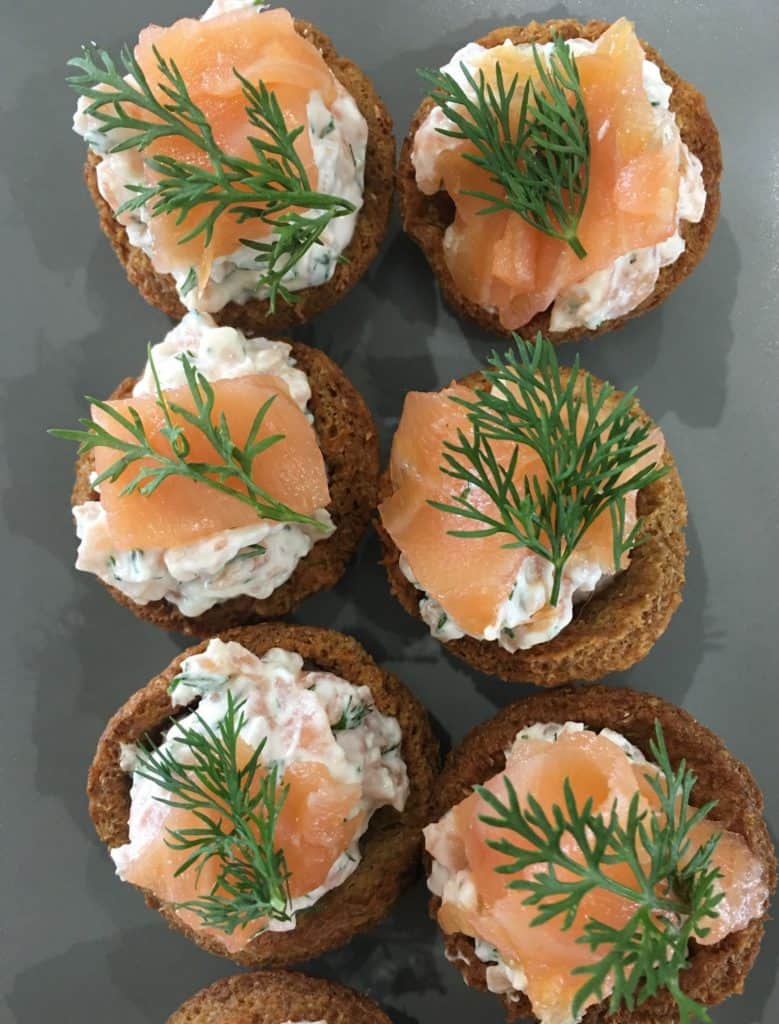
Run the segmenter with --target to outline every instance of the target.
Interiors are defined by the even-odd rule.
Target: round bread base
[[[406,806],[402,814],[387,806],[375,813],[360,843],[361,861],[356,871],[342,884],[324,896],[312,909],[299,915],[294,930],[260,934],[239,952],[228,952],[219,939],[188,926],[169,904],[164,904],[148,891],[144,893],[149,906],[160,911],[170,926],[206,950],[245,966],[266,967],[284,966],[308,960],[345,944],[356,934],[372,928],[387,915],[400,893],[415,879],[419,870],[422,828],[429,820],[438,761],[438,748],[424,707],[396,677],[380,668],[355,639],[330,630],[285,624],[269,623],[222,633],[221,640],[237,642],[259,657],[275,646],[299,653],[311,667],[334,673],[355,685],[369,686],[377,710],[398,720],[402,731],[402,755],[407,767],[410,789]],[[178,710],[171,704],[168,688],[185,658],[204,651],[206,642],[182,652],[164,671],[133,695],[111,719],[102,735],[88,777],[89,811],[100,839],[111,849],[129,842],[130,778],[120,767],[121,744],[134,744],[158,732]]]
[[[540,330],[556,344],[572,340],[579,341],[599,336],[656,307],[691,273],[701,260],[711,240],[719,215],[722,160],[719,136],[703,96],[665,63],[656,50],[642,41],[647,58],[658,65],[665,83],[673,88],[669,106],[676,116],[682,139],[702,163],[707,198],[703,218],[699,224],[684,222],[680,230],[687,247],[678,260],[661,269],[654,292],[628,314],[605,321],[593,330],[579,327],[560,332],[550,332],[551,306],[515,331],[527,339],[533,339]],[[444,256],[444,233],[454,219],[454,203],[445,191],[429,196],[419,190],[411,157],[415,134],[435,104],[428,97],[416,112],[403,145],[396,176],[404,230],[421,248],[435,274],[444,297],[455,313],[496,334],[509,337],[512,333],[502,325],[497,315],[465,297],[456,284]],[[558,33],[563,39],[582,38],[594,41],[610,26],[606,21],[591,21],[584,24],[574,19],[556,19],[542,23],[534,21],[527,25],[497,28],[477,41],[486,48],[498,46],[508,39],[516,44],[547,43]]]
[[[270,971],[238,975],[220,980],[194,995],[168,1019],[167,1024],[236,1024],[240,1021],[253,1024],[285,1024],[289,1021],[325,1021],[329,1024],[391,1024],[389,1019],[372,1000],[350,989],[329,980],[283,971]]]
[[[537,723],[582,722],[594,732],[606,728],[619,732],[651,759],[650,742],[654,737],[655,719],[661,724],[671,762],[675,768],[684,757],[697,778],[691,802],[698,807],[713,799],[718,802],[712,816],[726,828],[742,835],[751,851],[763,861],[770,892],[776,888],[776,860],[773,845],[763,818],[763,796],[748,769],[729,753],[721,739],[683,710],[656,697],[626,689],[612,689],[597,685],[581,688],[570,687],[521,700],[499,712],[494,718],[472,730],[458,747],[449,754],[437,785],[436,820],[471,793],[475,784],[482,784],[505,769],[505,753],[520,730]],[[697,1001],[711,1007],[740,991],[758,953],[768,913],[713,946],[692,945],[690,968],[679,977],[683,991]],[[604,1002],[588,1008],[582,1024],[677,1024],[679,1017],[673,998],[663,990],[634,1011],[623,1009],[610,1016]],[[457,966],[469,986],[486,991],[486,965],[476,957],[473,940],[462,933],[445,936],[447,958]],[[536,1020],[525,994],[511,993],[500,996],[508,1021]],[[436,919],[441,900],[433,896],[430,905],[431,916]]]
[[[362,397],[337,365],[322,352],[300,343],[290,342],[295,363],[308,377],[312,393],[309,406],[314,418],[314,426],[327,469],[330,494],[329,510],[337,529],[330,537],[316,543],[310,552],[301,560],[290,578],[265,599],[240,596],[229,599],[194,617],[183,615],[175,605],[163,600],[140,604],[115,588],[104,584],[116,601],[128,608],[139,618],[165,629],[200,637],[208,636],[225,629],[286,615],[312,594],[331,587],[340,579],[366,530],[376,503],[379,456],[378,438],[371,415]],[[92,454],[78,458],[72,501],[73,506],[100,497],[93,491],[90,479],[94,463]],[[131,396],[135,380],[127,379],[110,395],[112,400]]]
[[[307,288],[295,293],[297,301],[288,304],[280,300],[273,312],[267,299],[252,299],[242,304],[231,302],[211,314],[219,324],[233,326],[253,335],[274,335],[309,320],[341,299],[363,276],[376,256],[388,228],[394,189],[395,144],[392,119],[368,77],[356,64],[338,55],[330,39],[310,23],[296,18],[295,30],[317,47],[336,78],[352,96],[368,125],[368,141],[366,154],[363,205],[359,213],[355,232],[330,280],[324,284]],[[117,221],[111,208],[100,194],[97,184],[96,168],[102,158],[90,151],[84,167],[85,182],[99,213],[100,226],[125,269],[129,280],[148,303],[176,319],[181,319],[187,311],[180,299],[172,275],[158,273],[143,250],[131,245],[125,228]]]
[[[638,492],[637,511],[643,519],[643,542],[631,552],[629,567],[610,582],[606,588],[575,607],[573,620],[553,639],[528,649],[510,653],[496,642],[467,637],[443,643],[447,650],[478,670],[508,682],[531,683],[548,688],[577,680],[597,680],[609,673],[626,669],[644,658],[663,633],[680,602],[685,578],[687,503],[678,470],[667,448],[662,461],[669,471],[663,478]],[[419,606],[425,595],[400,572],[400,552],[379,519],[376,524],[384,550],[383,560],[392,591],[406,611],[420,619]],[[379,503],[392,494],[391,474],[386,470],[379,483]],[[487,386],[482,374],[472,374],[459,383],[474,389]],[[635,410],[640,422],[652,422],[636,401]],[[604,409],[609,409],[624,396],[616,390]],[[561,379],[566,380],[569,372],[562,368]],[[463,543],[478,543],[464,538]]]

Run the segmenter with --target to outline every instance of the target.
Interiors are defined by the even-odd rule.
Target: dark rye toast
[[[163,904],[150,893],[144,893],[148,906],[160,911],[170,926],[204,949],[245,966],[283,966],[301,962],[343,945],[358,933],[373,927],[387,914],[399,895],[418,875],[423,827],[430,818],[434,782],[438,768],[438,748],[424,707],[396,677],[380,668],[357,641],[329,629],[270,623],[223,633],[220,639],[237,642],[259,657],[275,646],[299,653],[309,665],[334,673],[354,684],[369,687],[377,710],[398,719],[402,732],[402,755],[407,767],[410,787],[407,805],[402,814],[387,806],[376,812],[360,844],[362,859],[358,868],[341,886],[325,895],[312,909],[300,915],[294,930],[260,934],[238,953],[228,953],[219,940],[189,927],[169,905]],[[130,777],[120,768],[120,746],[158,735],[175,711],[167,690],[185,658],[205,650],[205,643],[181,653],[167,668],[136,693],[113,716],[102,735],[88,775],[89,811],[100,839],[111,849],[127,842],[130,801]]]
[[[718,801],[712,816],[726,828],[742,835],[751,851],[764,863],[769,892],[776,888],[776,856],[764,819],[762,794],[748,769],[729,753],[721,739],[685,711],[657,697],[625,689],[611,689],[596,685],[536,695],[509,705],[488,722],[474,728],[448,756],[437,786],[436,821],[471,792],[474,785],[483,783],[504,768],[506,751],[520,730],[536,723],[577,721],[596,731],[606,728],[619,732],[651,759],[650,742],[654,737],[654,720],[660,721],[671,762],[675,768],[683,758],[698,778],[690,802],[698,807],[713,799]],[[680,975],[681,990],[697,1001],[711,1007],[740,991],[757,955],[768,916],[767,911],[741,931],[732,933],[714,946],[694,945],[689,969]],[[581,1024],[676,1024],[679,1018],[673,998],[662,990],[634,1011],[623,1009],[610,1015],[604,1002],[590,1007],[585,1013]],[[473,939],[460,933],[445,937],[447,958],[459,968],[468,986],[486,991],[486,965],[475,956]],[[526,995],[500,995],[509,1022],[535,1019]],[[435,896],[430,901],[430,914],[435,918],[441,901]]]
[[[218,981],[194,995],[168,1019],[167,1024],[270,1024],[285,1024],[289,1021],[325,1021],[329,1024],[391,1024],[389,1019],[371,999],[332,981],[284,971],[268,971],[233,976]]]
[[[297,291],[295,303],[278,302],[274,313],[266,299],[253,299],[243,304],[232,302],[212,314],[218,324],[234,326],[251,335],[274,334],[306,322],[341,299],[363,276],[377,254],[388,227],[394,192],[395,144],[392,119],[369,78],[355,63],[339,55],[328,36],[307,21],[295,19],[296,32],[318,48],[334,75],[353,97],[368,126],[363,205],[359,213],[354,235],[329,282]],[[156,272],[147,254],[130,244],[125,227],[117,221],[111,208],[99,193],[95,169],[102,158],[90,151],[84,166],[85,181],[99,214],[101,228],[126,271],[128,279],[148,303],[176,319],[181,319],[187,311],[178,295],[173,276]]]
[[[680,229],[687,248],[675,262],[661,269],[654,293],[629,313],[604,322],[596,330],[579,327],[561,332],[550,333],[551,306],[515,332],[530,340],[540,331],[555,343],[592,338],[620,327],[629,320],[656,307],[691,273],[702,259],[714,232],[719,215],[722,157],[718,132],[702,94],[666,64],[655,49],[642,40],[641,44],[648,58],[658,65],[666,85],[673,87],[669,106],[676,116],[682,139],[702,163],[707,198],[703,219],[697,224],[683,222]],[[434,106],[433,100],[426,98],[415,114],[402,147],[396,178],[404,230],[421,248],[437,279],[443,295],[456,314],[472,321],[485,330],[505,336],[510,336],[495,314],[466,298],[457,287],[445,261],[443,245],[444,233],[454,217],[454,203],[444,191],[428,197],[418,189],[411,157],[414,137],[418,129]],[[610,25],[603,21],[580,22],[574,19],[555,19],[541,23],[533,21],[524,26],[509,26],[495,29],[477,41],[486,48],[498,46],[508,39],[516,44],[546,43],[559,34],[563,39],[582,38],[595,41]]]
[[[292,576],[267,598],[260,600],[245,595],[232,598],[195,617],[184,616],[174,604],[161,600],[141,605],[116,589],[106,585],[112,596],[140,618],[163,628],[194,636],[204,637],[226,629],[288,614],[306,598],[319,591],[333,586],[341,576],[367,528],[376,500],[379,459],[378,439],[371,415],[362,397],[337,365],[322,352],[300,343],[290,342],[297,366],[308,375],[312,394],[309,406],[314,417],[314,427],[327,469],[331,501],[328,507],[337,529],[330,537],[316,543],[308,555],[299,562]],[[90,453],[77,459],[72,505],[99,499],[90,482],[94,459]],[[131,395],[136,379],[126,379],[109,398],[120,399]]]
[[[671,453],[666,448],[662,460],[670,472],[638,493],[637,512],[643,519],[643,542],[631,552],[630,565],[601,591],[575,607],[573,620],[555,637],[528,650],[511,653],[495,642],[466,637],[445,642],[445,648],[476,669],[509,682],[524,682],[549,687],[577,680],[596,680],[613,671],[623,670],[645,657],[666,628],[680,601],[685,578],[687,504],[681,480]],[[407,612],[420,619],[419,604],[425,595],[404,576],[399,567],[400,552],[378,518],[376,524],[383,546],[383,561],[393,593]],[[386,470],[379,482],[379,503],[393,493],[390,472]],[[479,372],[463,378],[460,383],[471,388],[486,387],[486,380]],[[616,390],[604,407],[608,410],[624,395]],[[636,401],[635,408],[640,422],[652,422]],[[569,372],[561,367],[561,380],[566,381]],[[600,382],[592,376],[596,389]]]

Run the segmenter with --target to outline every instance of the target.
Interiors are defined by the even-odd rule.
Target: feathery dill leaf
[[[566,42],[556,35],[547,63],[533,44],[533,57],[538,78],[526,80],[520,99],[518,95],[519,77],[518,73],[507,83],[499,61],[495,64],[495,85],[488,82],[482,69],[476,77],[464,63],[460,66],[467,85],[461,85],[449,72],[424,70],[419,73],[433,87],[430,96],[455,127],[438,127],[439,134],[472,144],[475,151],[463,153],[463,157],[486,171],[497,192],[465,190],[464,194],[484,200],[487,205],[479,213],[487,214],[501,210],[510,210],[544,233],[567,243],[580,259],[587,255],[577,235],[588,192],[590,167],[590,135],[576,60]]]
[[[509,859],[494,870],[511,878],[507,887],[527,894],[524,903],[537,909],[533,927],[557,919],[563,932],[573,925],[583,899],[598,888],[630,900],[636,909],[621,929],[589,917],[577,942],[602,955],[598,962],[577,967],[572,973],[583,978],[570,1010],[575,1017],[590,1000],[601,1002],[607,981],[613,981],[608,1012],[639,1006],[660,989],[667,989],[678,1003],[682,1023],[710,1020],[706,1009],[682,993],[678,976],[689,964],[689,941],[706,936],[723,895],[716,884],[721,872],[712,863],[712,855],[720,837],[716,832],[690,856],[693,829],[712,811],[716,800],[696,809],[688,803],[696,780],[683,759],[675,771],[669,759],[661,725],[657,720],[650,752],[660,771],[644,776],[659,800],[658,811],[640,810],[640,794],[637,790],[624,817],[617,814],[616,803],[607,816],[594,812],[592,797],[579,806],[569,780],[565,779],[562,806],[554,804],[548,813],[530,793],[522,808],[510,779],[505,776],[506,802],[482,786],[475,789],[493,813],[480,816],[481,822],[517,836],[521,846],[509,837],[487,841],[487,845]],[[629,864],[633,878],[631,883],[617,881],[607,870],[616,863]],[[577,854],[565,852],[562,841],[573,839]]]
[[[478,538],[505,533],[510,539],[506,547],[525,547],[552,563],[555,571],[550,603],[557,605],[564,567],[591,525],[605,510],[611,510],[614,538],[614,566],[640,541],[640,519],[626,536],[624,530],[625,498],[628,493],[647,486],[667,473],[666,466],[651,464],[631,472],[632,467],[656,447],[648,441],[651,425],[640,422],[633,408],[634,388],[608,408],[616,390],[605,382],[596,393],[591,375],[581,370],[578,357],[564,383],[552,342],[539,333],[533,343],[514,335],[515,347],[503,357],[494,352],[484,373],[491,390],[477,390],[473,401],[454,396],[451,400],[467,410],[473,437],[458,429],[457,442],[445,441],[441,472],[467,485],[459,495],[452,495],[450,503],[429,501],[434,508],[476,522],[475,528],[449,530],[452,536]],[[535,475],[516,479],[521,445],[532,450],[541,460],[547,477],[542,481]],[[506,466],[495,453],[492,442],[509,442],[516,445]],[[494,502],[494,511],[485,510],[473,497],[470,487],[476,487]]]
[[[79,443],[79,456],[101,447],[118,452],[118,458],[92,481],[95,489],[104,481],[116,482],[131,465],[142,463],[136,474],[122,490],[121,495],[135,493],[149,497],[167,478],[182,477],[228,495],[250,506],[260,519],[301,524],[323,530],[328,529],[316,518],[300,513],[274,498],[252,478],[254,461],[271,447],[285,439],[281,434],[259,437],[266,416],[275,398],[271,396],[258,410],[243,447],[232,439],[225,414],[215,415],[215,392],[207,378],[195,368],[186,353],[179,355],[194,406],[194,411],[168,400],[161,386],[149,345],[148,359],[154,381],[157,403],[164,415],[166,426],[160,431],[170,447],[167,453],[153,447],[140,416],[131,405],[125,416],[109,403],[87,396],[87,400],[130,434],[129,438],[116,436],[106,427],[89,418],[80,419],[83,430],[55,429],[48,431],[53,436]],[[220,462],[204,463],[190,458],[191,447],[180,424],[174,422],[174,416],[200,433],[211,444]]]
[[[283,851],[275,847],[274,832],[289,787],[279,784],[277,765],[266,768],[261,761],[265,740],[255,749],[243,767],[238,762],[238,740],[246,721],[242,706],[228,690],[225,717],[214,727],[195,712],[199,727],[174,726],[176,749],[150,748],[141,751],[135,773],[157,785],[170,796],[154,798],[170,807],[194,814],[200,824],[190,828],[168,829],[165,841],[170,848],[186,854],[175,876],[194,871],[198,880],[209,861],[216,860],[219,872],[209,893],[175,905],[179,909],[193,911],[205,926],[214,927],[228,934],[265,918],[289,921],[289,875]]]
[[[83,47],[82,55],[67,62],[81,73],[69,76],[68,83],[76,92],[90,100],[85,112],[99,122],[99,131],[109,137],[109,153],[133,149],[143,153],[153,144],[168,137],[184,140],[209,159],[206,167],[160,153],[144,158],[154,177],[150,184],[126,186],[135,195],[119,207],[117,214],[146,207],[153,217],[172,214],[180,227],[193,210],[200,215],[178,240],[182,244],[201,236],[205,247],[211,243],[217,220],[228,215],[240,224],[259,217],[278,238],[269,245],[242,239],[242,243],[258,252],[259,276],[256,289],[267,288],[271,310],[275,310],[277,301],[294,302],[298,298],[283,285],[286,276],[313,245],[321,244],[322,235],[335,218],[354,212],[354,205],[341,197],[313,190],[306,169],[294,145],[305,126],[288,127],[276,96],[263,82],[254,85],[233,68],[243,93],[248,121],[258,134],[248,136],[254,158],[244,158],[227,153],[219,144],[204,112],[191,97],[185,81],[175,61],[166,59],[154,48],[159,80],[153,89],[129,46],[121,49],[121,70],[107,51],[94,47]],[[184,286],[194,287],[191,272]],[[118,141],[112,144],[109,133],[116,133]]]

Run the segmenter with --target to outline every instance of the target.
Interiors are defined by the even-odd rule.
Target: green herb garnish
[[[240,704],[228,690],[226,714],[215,728],[195,712],[198,728],[176,728],[176,745],[187,751],[180,761],[170,750],[148,748],[141,751],[136,774],[156,784],[171,796],[154,798],[172,808],[193,813],[200,823],[196,828],[168,829],[165,841],[171,849],[188,854],[175,873],[176,877],[194,869],[198,879],[206,864],[215,858],[219,869],[215,883],[208,894],[176,905],[176,909],[195,912],[204,926],[214,927],[228,934],[264,918],[285,921],[290,919],[289,875],[282,850],[275,848],[274,833],[288,788],[279,784],[277,765],[266,768],[261,762],[264,740],[241,768],[238,761],[238,739],[246,720]]]
[[[347,703],[338,721],[331,727],[333,732],[353,729],[360,725],[365,717],[371,709],[370,705],[357,701],[353,700],[352,696],[349,696]]]
[[[323,530],[328,528],[313,517],[299,513],[275,499],[254,481],[252,474],[255,459],[285,437],[279,434],[259,438],[263,423],[275,397],[271,396],[258,410],[243,448],[232,439],[224,412],[217,418],[214,411],[215,395],[211,384],[194,366],[186,354],[179,355],[195,408],[195,412],[166,399],[149,348],[148,359],[154,381],[157,403],[165,416],[166,426],[160,431],[170,447],[168,452],[159,452],[152,446],[138,412],[130,406],[127,415],[123,415],[109,403],[88,396],[87,400],[129,433],[130,439],[113,435],[107,428],[88,418],[81,418],[82,430],[56,429],[49,431],[54,437],[79,442],[79,456],[101,447],[119,452],[119,457],[94,479],[92,487],[97,488],[104,481],[116,482],[127,468],[140,461],[146,462],[121,492],[122,496],[136,492],[149,497],[169,477],[182,477],[229,495],[251,507],[259,518],[288,523],[293,522]],[[207,439],[220,461],[216,463],[203,463],[190,458],[190,445],[181,426],[174,423],[174,415],[184,421]]]
[[[477,522],[477,528],[448,531],[452,536],[478,538],[504,533],[511,538],[505,547],[525,547],[552,563],[555,572],[550,604],[557,605],[564,567],[588,529],[603,512],[610,509],[614,528],[614,566],[619,568],[623,555],[639,543],[640,519],[627,536],[624,532],[625,496],[658,480],[668,471],[666,466],[649,465],[631,472],[631,468],[655,448],[647,442],[652,426],[639,420],[634,409],[635,388],[615,402],[615,389],[607,382],[596,391],[592,376],[580,369],[578,356],[564,382],[552,342],[538,334],[534,344],[514,335],[516,347],[503,358],[494,353],[484,374],[492,391],[477,390],[473,401],[453,396],[452,400],[466,409],[473,430],[471,439],[459,429],[456,443],[445,441],[443,473],[477,488],[494,502],[494,510],[483,509],[483,502],[473,502],[468,494],[452,495],[451,503],[429,501],[434,508]],[[515,477],[521,446],[532,449],[542,460],[547,479]],[[501,464],[493,448],[493,442],[511,442],[515,447],[507,465]]]
[[[268,288],[270,309],[275,310],[278,298],[291,304],[297,297],[282,284],[286,276],[313,245],[320,244],[324,231],[334,219],[354,212],[354,205],[341,197],[313,191],[304,165],[293,145],[306,126],[288,128],[276,95],[261,82],[255,86],[234,69],[245,99],[248,122],[259,134],[247,136],[253,151],[253,160],[230,155],[219,145],[206,115],[192,99],[178,66],[154,49],[159,75],[158,87],[165,99],[159,99],[129,47],[121,49],[121,70],[105,50],[85,46],[81,56],[68,61],[79,73],[67,79],[73,89],[91,101],[85,112],[98,120],[101,133],[119,132],[122,140],[110,147],[110,153],[133,149],[143,152],[152,144],[169,137],[183,139],[207,158],[204,166],[157,153],[144,161],[155,177],[152,184],[126,186],[136,195],[117,210],[117,215],[145,206],[153,217],[171,213],[180,226],[192,211],[200,212],[200,219],[178,239],[182,244],[202,235],[204,247],[210,244],[217,219],[230,215],[240,224],[259,217],[276,237],[266,244],[243,238],[241,242],[258,253],[259,277],[256,288]],[[191,289],[195,284],[191,271],[183,287]]]
[[[487,841],[488,846],[510,859],[494,869],[505,876],[525,875],[507,882],[508,888],[528,893],[524,903],[539,910],[531,924],[535,926],[557,919],[563,932],[572,927],[583,898],[598,888],[628,899],[635,908],[622,929],[588,918],[577,941],[602,956],[597,963],[576,967],[572,973],[584,979],[570,1010],[575,1018],[589,1000],[601,1001],[606,983],[613,983],[608,1013],[641,1005],[660,989],[667,989],[678,1005],[682,1024],[710,1020],[707,1010],[682,992],[678,975],[689,965],[688,945],[692,939],[704,938],[710,929],[706,922],[718,916],[720,870],[712,865],[712,855],[720,837],[715,833],[693,853],[691,832],[714,809],[715,800],[696,810],[688,804],[696,779],[683,760],[674,771],[668,755],[661,726],[656,721],[651,753],[661,772],[645,776],[660,802],[658,811],[640,810],[640,792],[636,792],[622,821],[614,804],[608,817],[593,812],[592,797],[579,807],[569,780],[564,782],[563,805],[553,805],[549,815],[530,793],[521,808],[512,782],[505,776],[506,804],[483,786],[475,789],[495,814],[480,817],[485,824],[520,837],[521,846],[509,838]],[[634,877],[631,885],[614,879],[607,870],[615,864],[628,864]],[[570,839],[575,843],[576,855],[563,851],[570,848]]]
[[[529,78],[517,104],[518,73],[507,86],[499,61],[495,66],[495,85],[488,84],[483,69],[476,78],[466,65],[460,65],[468,87],[461,86],[452,75],[439,71],[419,72],[433,87],[431,97],[455,128],[437,128],[440,134],[469,143],[476,151],[463,153],[463,157],[486,171],[498,192],[463,191],[489,204],[480,213],[487,214],[500,210],[510,210],[546,234],[566,242],[580,259],[587,256],[577,234],[589,187],[590,157],[589,123],[583,101],[577,63],[567,44],[557,35],[547,65],[534,44],[533,55],[539,82]]]

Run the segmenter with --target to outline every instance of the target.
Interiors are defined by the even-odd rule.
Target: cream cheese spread
[[[340,257],[352,239],[363,200],[365,162],[368,132],[367,124],[351,94],[335,78],[336,96],[331,107],[327,107],[318,91],[312,91],[307,106],[308,134],[318,174],[317,191],[345,199],[355,207],[353,212],[333,219],[321,237],[321,244],[314,245],[287,273],[282,282],[285,288],[293,292],[327,283],[334,273]],[[192,267],[182,266],[171,271],[182,303],[189,309],[217,312],[229,302],[244,303],[254,298],[266,299],[269,289],[256,287],[260,271],[256,260],[257,252],[242,245],[234,252],[214,260],[208,280],[202,288],[189,288]],[[98,120],[86,113],[90,100],[80,96],[73,122],[74,131],[85,139],[91,150],[102,157],[96,172],[99,192],[114,210],[134,195],[127,186],[144,184],[144,156],[133,148],[119,153],[110,151],[128,135],[123,128],[101,133]],[[144,251],[158,272],[168,271],[168,263],[162,269],[150,230],[151,214],[145,206],[117,217],[126,229],[130,245]],[[215,0],[201,20],[206,20],[234,10],[256,6],[249,0]],[[276,235],[271,233],[264,241],[272,242]]]
[[[369,687],[356,686],[329,672],[307,670],[300,654],[275,648],[258,658],[238,643],[212,639],[204,652],[185,659],[171,689],[173,706],[184,709],[198,705],[172,724],[159,748],[185,764],[192,753],[176,739],[183,729],[215,729],[225,716],[229,693],[241,706],[245,722],[239,736],[254,749],[265,739],[261,762],[277,765],[281,782],[286,768],[296,762],[316,762],[324,765],[336,781],[361,787],[351,815],[362,821],[349,847],[335,860],[322,886],[290,901],[287,921],[269,921],[268,928],[273,931],[292,930],[297,912],[314,905],[324,894],[341,885],[357,868],[361,859],[359,842],[376,810],[385,805],[403,811],[410,787],[401,751],[402,732],[396,719],[376,710]],[[123,745],[120,766],[132,775],[129,842],[111,851],[118,875],[123,878],[128,867],[165,828],[167,793],[136,772],[138,747]]]
[[[669,141],[679,139],[680,159],[680,183],[677,204],[677,227],[675,233],[660,244],[626,253],[609,266],[594,273],[560,293],[552,306],[550,328],[553,333],[581,327],[593,330],[605,321],[625,315],[651,295],[654,290],[661,268],[675,262],[686,248],[681,229],[683,222],[698,223],[703,215],[706,199],[701,163],[681,139],[675,115],[668,109],[672,88],[663,81],[659,68],[654,62],[645,59],[643,65],[643,84],[656,115],[659,128]],[[424,191],[433,191],[440,186],[429,187],[435,180],[435,161],[441,151],[459,144],[457,140],[440,135],[439,130],[455,127],[437,106],[429,114],[416,133],[412,156],[418,182]],[[473,93],[462,67],[475,75],[488,50],[476,43],[469,43],[457,52],[441,70],[451,75],[467,93]],[[572,39],[568,44],[574,56],[594,52],[596,43],[582,39]],[[449,226],[445,239],[445,247],[453,237],[453,226]],[[553,46],[550,42],[537,48],[547,55]],[[516,45],[517,51],[530,50],[529,45]]]
[[[76,569],[92,573],[139,604],[165,599],[187,616],[197,616],[223,601],[241,595],[264,599],[290,578],[300,560],[310,552],[315,543],[332,535],[335,528],[326,509],[318,509],[314,515],[326,529],[297,524],[259,520],[256,524],[222,531],[189,544],[168,548],[117,550],[112,543],[106,512],[99,501],[90,500],[73,508],[79,542]],[[261,338],[248,339],[237,329],[217,326],[208,314],[191,312],[150,351],[164,390],[186,384],[180,355],[185,352],[194,366],[210,381],[254,374],[270,374],[283,380],[296,404],[305,412],[311,393],[306,373],[296,367],[288,344]],[[148,362],[132,393],[135,397],[153,394],[153,380]]]

